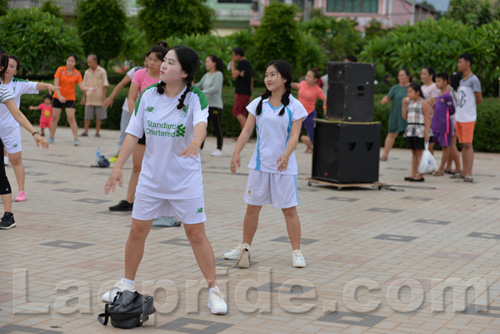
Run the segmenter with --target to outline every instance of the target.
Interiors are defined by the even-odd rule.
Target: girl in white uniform
[[[122,186],[122,167],[133,151],[139,139],[145,134],[147,139],[147,143],[132,213],[132,223],[125,251],[125,275],[110,292],[103,295],[103,301],[112,301],[117,291],[134,290],[134,282],[137,270],[143,256],[146,239],[154,219],[160,216],[177,216],[183,221],[186,234],[191,244],[198,264],[209,285],[209,295],[208,306],[213,314],[227,314],[227,306],[216,284],[215,258],[204,228],[205,214],[200,155],[200,146],[206,136],[208,105],[205,95],[198,89],[191,86],[198,64],[198,55],[190,48],[179,46],[170,50],[163,61],[160,74],[161,82],[148,87],[142,94],[138,101],[127,130],[127,136],[124,141],[112,173],[105,187],[105,194],[114,189],[117,181]]]
[[[230,166],[231,172],[235,173],[241,163],[240,154],[256,126],[257,132],[257,144],[249,165],[250,171],[244,200],[248,204],[244,220],[243,233],[243,244],[230,252],[224,254],[225,258],[237,260],[240,268],[248,268],[250,264],[250,246],[257,228],[260,211],[263,205],[270,204],[281,209],[284,215],[292,248],[292,262],[294,267],[305,267],[306,263],[300,249],[301,231],[300,223],[296,208],[299,203],[297,189],[297,165],[294,151],[298,142],[301,129],[302,122],[307,116],[307,112],[300,102],[291,95],[292,71],[290,64],[282,59],[270,63],[266,68],[265,77],[266,92],[260,97],[253,100],[247,107],[249,114],[247,121],[238,139]]]

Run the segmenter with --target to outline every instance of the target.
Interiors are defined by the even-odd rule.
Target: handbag
[[[106,326],[110,317],[111,323],[114,327],[125,329],[128,329],[142,326],[148,319],[150,315],[156,312],[153,304],[154,298],[147,295],[142,295],[136,291],[125,290],[122,292],[118,292],[112,303],[106,303],[105,308],[105,312],[98,315],[98,319],[101,324]]]
[[[428,149],[429,142],[425,142],[425,149],[422,155],[419,166],[418,171],[421,174],[427,174],[432,172],[437,169],[437,165],[436,161],[434,157]]]

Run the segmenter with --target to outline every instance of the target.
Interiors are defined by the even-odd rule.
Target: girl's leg
[[[415,167],[416,177],[414,178],[419,179],[420,179],[424,177],[423,174],[418,173],[418,168],[420,164],[421,158],[424,150],[423,149],[414,150],[416,151],[416,162]]]
[[[391,150],[398,135],[398,133],[393,133],[389,132],[385,140],[384,149],[383,156],[382,154],[381,160],[384,161],[388,158],[390,150]]]
[[[282,209],[283,214],[285,218],[288,233],[292,248],[294,250],[300,249],[301,235],[301,228],[299,219],[296,207],[292,207],[290,208]]]
[[[0,195],[0,198],[2,202],[4,208],[4,212],[8,212],[12,213],[12,194],[10,193],[8,194],[6,194]]]
[[[132,224],[126,245],[125,252],[125,278],[130,280],[134,280],[140,263],[142,259],[144,252],[145,242],[151,228],[153,220],[141,221],[143,220],[132,219]]]
[[[457,136],[453,136],[452,138],[451,153],[450,151],[451,160],[453,160],[455,164],[455,172],[459,172],[463,169],[462,168],[460,157],[460,154],[457,148]],[[451,168],[451,161],[450,163],[450,170]]]
[[[56,131],[58,123],[62,109],[60,108],[53,108],[52,115],[52,117],[50,125],[50,138],[54,138]]]
[[[16,177],[18,185],[19,191],[24,191],[25,189],[25,170],[22,161],[22,152],[16,152],[18,153],[8,154],[10,162],[14,170]]]
[[[209,286],[211,288],[217,285],[216,278],[215,259],[212,247],[206,235],[205,230],[204,223],[197,224],[184,224],[184,227],[186,235],[191,244],[193,251],[199,267]]]
[[[132,173],[130,177],[126,198],[127,202],[132,203],[134,202],[135,192],[138,181],[142,166],[142,162],[144,155],[146,146],[141,144],[137,144],[135,148],[133,154],[133,168]]]
[[[412,158],[411,173],[411,177],[414,178],[418,178],[418,172],[417,155],[417,150],[413,149],[412,150]]]
[[[222,119],[222,110],[216,107],[213,111],[213,123],[214,133],[217,139],[217,149],[221,150],[222,152],[223,142]]]
[[[78,139],[78,128],[77,123],[75,117],[75,108],[66,108],[66,113],[69,125],[70,125],[73,135],[73,136],[75,140]]]
[[[118,155],[122,145],[122,144],[127,134],[126,131],[129,121],[130,123],[131,116],[130,112],[126,110],[122,110],[121,118],[120,123],[120,134],[118,142],[118,149],[117,153]]]
[[[12,213],[12,199],[10,183],[9,182],[6,174],[5,167],[3,159],[0,162],[0,191],[1,189],[2,193],[0,196],[4,208],[4,212],[8,212]],[[0,138],[0,151],[4,152],[4,148],[2,140]]]
[[[444,173],[445,170],[445,166],[449,160],[450,152],[450,146],[446,146],[448,147],[442,147],[442,158],[440,166],[438,172],[440,173]]]
[[[251,245],[252,241],[257,229],[258,225],[258,220],[260,211],[263,206],[256,206],[248,204],[246,212],[244,219],[243,230],[243,243],[247,243],[247,244]]]

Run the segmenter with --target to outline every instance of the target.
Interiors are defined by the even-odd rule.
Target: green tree
[[[297,8],[296,6],[292,6],[277,2],[273,2],[264,9],[264,15],[261,21],[261,25],[257,28],[255,38],[255,48],[253,54],[254,59],[250,59],[254,65],[257,71],[263,72],[267,63],[274,59],[284,59],[290,62],[294,68],[301,52],[300,48],[301,44],[301,38],[298,24],[295,19]]]
[[[3,16],[7,14],[8,12],[8,0],[0,0],[0,16]]]
[[[56,17],[61,18],[63,18],[61,7],[57,6],[57,5],[54,0],[48,0],[42,4],[41,9],[44,13],[45,12],[49,13]]]
[[[170,37],[181,37],[185,35],[196,34],[205,34],[209,32],[212,27],[213,21],[215,14],[214,10],[205,5],[205,0],[138,0],[138,5],[143,6],[138,15],[139,23],[145,32],[146,40],[150,46],[161,40],[164,40]]]
[[[73,52],[78,54],[82,53],[81,44],[77,34],[73,28],[64,24],[63,20],[48,13],[44,13],[38,8],[30,9],[10,9],[7,15],[0,17],[0,44],[5,51],[18,56],[22,64],[20,72],[21,75],[36,74],[54,70],[59,66],[65,63],[66,58],[68,54]]]
[[[110,59],[118,56],[123,42],[123,37],[125,30],[126,17],[122,2],[119,0],[88,0],[84,1],[79,1],[77,5],[77,26],[83,45],[86,54],[93,53],[97,55],[104,63],[103,67],[107,68],[107,64]]]
[[[460,21],[464,23],[473,25],[477,27],[491,22],[500,19],[500,7],[495,11],[491,6],[490,1],[466,0],[450,0],[449,9],[443,17]]]
[[[148,49],[145,39],[144,33],[138,26],[138,24],[135,20],[128,18],[125,27],[125,31],[121,51],[118,57],[120,61],[130,61],[134,64],[142,66],[143,64],[144,57]]]

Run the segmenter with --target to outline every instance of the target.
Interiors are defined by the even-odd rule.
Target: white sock
[[[220,292],[219,288],[216,286],[212,287],[214,288],[209,288],[209,293],[218,292]]]
[[[130,286],[135,286],[135,282],[134,280],[130,280],[126,278],[124,278],[122,279],[124,283]]]

